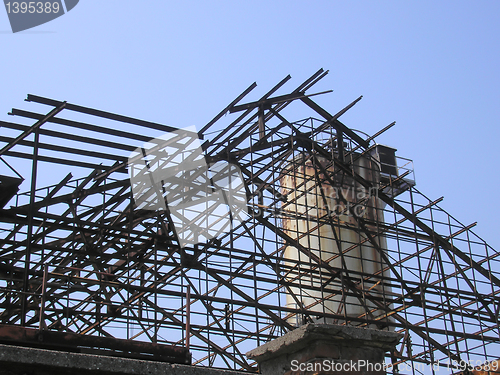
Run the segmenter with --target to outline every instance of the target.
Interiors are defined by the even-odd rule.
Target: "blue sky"
[[[334,89],[333,93],[316,98],[332,114],[363,94],[363,100],[341,118],[347,126],[372,134],[393,121],[398,125],[379,138],[379,142],[396,147],[399,155],[414,160],[417,188],[432,199],[445,195],[442,206],[465,225],[478,220],[475,232],[498,249],[496,216],[499,206],[496,189],[500,182],[497,166],[500,110],[500,51],[500,1],[215,1],[205,2],[105,0],[81,0],[71,12],[49,23],[21,33],[12,34],[6,12],[0,9],[1,80],[0,91],[0,120],[13,121],[7,113],[12,107],[33,109],[22,100],[30,93],[179,127],[194,125],[200,128],[255,80],[259,85],[249,100],[260,96],[288,74],[294,78],[282,93],[286,93],[320,68],[331,71],[316,89],[321,90]]]

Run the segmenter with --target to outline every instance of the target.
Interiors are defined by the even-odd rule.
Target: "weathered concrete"
[[[0,375],[113,375],[117,374],[152,375],[236,375],[249,374],[243,372],[220,370],[203,367],[174,364],[159,362],[80,353],[73,353],[42,349],[0,344]]]
[[[347,366],[339,373],[358,374],[385,374],[384,370],[378,371],[384,362],[385,352],[394,348],[403,335],[397,333],[386,331],[328,324],[307,324],[251,351],[246,354],[248,358],[256,360],[263,375],[282,375],[307,374],[306,368],[316,368],[311,374],[339,374],[338,368],[333,371],[327,371],[337,364]],[[366,361],[366,367],[359,368],[360,361]],[[297,370],[297,364],[303,364],[301,370]]]

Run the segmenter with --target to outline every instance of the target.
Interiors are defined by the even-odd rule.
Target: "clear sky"
[[[395,120],[398,125],[380,137],[379,142],[397,147],[399,156],[414,159],[417,188],[432,199],[445,195],[441,206],[463,223],[480,222],[474,231],[494,247],[499,248],[497,216],[499,200],[495,190],[500,184],[498,166],[500,103],[500,1],[414,0],[372,1],[247,1],[81,0],[71,12],[51,22],[23,32],[12,34],[6,12],[0,8],[1,81],[0,86],[0,120],[13,121],[7,113],[12,107],[32,109],[22,100],[30,93],[178,127],[196,126],[200,128],[255,80],[259,85],[249,99],[256,99],[288,74],[294,79],[281,93],[287,93],[320,68],[331,71],[317,89],[334,89],[333,93],[316,100],[333,114],[362,94],[364,99],[341,119],[347,126],[372,134]]]

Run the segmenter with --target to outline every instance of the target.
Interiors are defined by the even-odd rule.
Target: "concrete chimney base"
[[[404,335],[394,332],[337,325],[312,323],[300,327],[279,338],[260,346],[245,354],[249,359],[253,359],[259,364],[260,372],[264,375],[338,375],[342,374],[363,375],[382,375],[386,373],[385,362],[385,353],[395,347]]]

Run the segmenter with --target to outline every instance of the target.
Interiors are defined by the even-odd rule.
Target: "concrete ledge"
[[[65,352],[0,344],[0,375],[71,375],[77,374],[82,375],[110,375],[119,374],[150,375],[240,375],[249,373],[207,368],[203,367],[175,364],[98,355]]]
[[[403,334],[387,331],[329,324],[323,324],[309,323],[294,330],[279,338],[258,347],[246,353],[246,357],[262,362],[285,353],[290,353],[298,351],[310,346],[313,342],[320,341],[335,341],[339,346],[344,342],[350,346],[365,346],[387,350],[393,349],[403,336]]]
[[[256,361],[263,375],[291,375],[318,374],[381,375],[386,375],[384,364],[386,351],[392,350],[404,335],[393,332],[338,325],[311,323],[303,326],[257,348],[247,353],[247,357]]]

